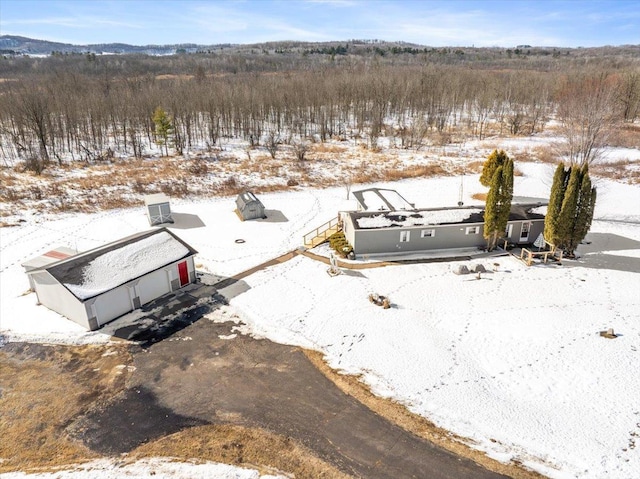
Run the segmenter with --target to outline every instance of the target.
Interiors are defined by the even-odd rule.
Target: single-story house
[[[391,189],[375,188],[366,189],[355,191],[352,194],[356,201],[358,211],[388,211],[411,210],[415,208],[415,205],[409,202],[401,195],[396,191]]]
[[[485,247],[486,241],[483,236],[484,216],[484,208],[480,206],[470,206],[399,211],[361,211],[341,212],[340,217],[343,231],[347,240],[353,248],[355,256],[409,252],[418,252],[442,249]],[[521,245],[533,243],[544,228],[544,215],[534,211],[543,204],[512,204],[505,234],[505,238],[509,243]]]
[[[254,193],[247,191],[238,195],[236,199],[236,212],[242,221],[261,218],[266,218],[265,208],[261,201],[256,197]]]
[[[40,303],[90,330],[94,330],[111,321],[165,294],[179,289],[195,281],[194,249],[165,227],[130,236],[100,247],[30,269],[27,274]]]

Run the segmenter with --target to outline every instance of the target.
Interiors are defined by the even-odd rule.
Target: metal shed
[[[170,201],[169,197],[161,193],[156,194],[146,195],[144,199],[150,225],[153,226],[165,223],[174,223],[172,216],[171,217]]]
[[[261,218],[266,218],[265,210],[264,206],[258,198],[251,192],[247,191],[238,195],[236,202],[237,207],[236,212],[242,221],[247,220]]]

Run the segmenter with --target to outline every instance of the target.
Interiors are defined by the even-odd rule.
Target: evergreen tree
[[[484,236],[487,241],[487,249],[490,251],[496,247],[498,239],[504,235],[511,210],[511,203],[513,195],[513,180],[514,172],[513,161],[507,157],[505,153],[505,158],[502,165],[498,166],[494,172],[486,202],[484,217]]]
[[[559,246],[567,250],[573,232],[580,192],[580,169],[574,165],[570,170],[568,184],[564,196],[561,209],[558,216],[556,233],[557,241],[556,246]]]
[[[561,162],[556,169],[550,194],[550,198],[545,219],[544,232],[544,239],[555,246],[557,239],[558,221],[569,176],[569,171],[565,170],[565,165]]]
[[[545,237],[546,241],[566,251],[569,255],[573,255],[577,247],[589,231],[593,217],[596,199],[596,189],[592,187],[587,164],[580,167],[575,165],[566,170],[561,163],[555,173],[550,198],[550,202],[545,220]]]
[[[165,148],[165,155],[168,156],[168,147],[169,139],[173,130],[172,121],[168,114],[161,107],[157,107],[154,112],[153,119],[155,127],[156,142]]]
[[[484,163],[482,173],[480,178],[480,182],[483,186],[487,187],[491,186],[494,174],[498,167],[503,165],[508,158],[507,154],[502,150],[498,151],[497,149],[492,152]]]
[[[574,252],[579,244],[586,236],[591,226],[595,207],[596,195],[596,189],[592,187],[588,171],[588,164],[585,163],[581,171],[581,183],[573,231],[567,248],[570,252]]]

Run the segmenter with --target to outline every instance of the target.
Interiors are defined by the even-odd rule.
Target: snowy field
[[[14,473],[0,474],[2,479],[84,479],[88,477],[95,479],[115,479],[125,477],[131,479],[163,479],[167,478],[176,479],[286,479],[282,476],[262,475],[257,471],[204,461],[196,462],[174,462],[169,459],[153,458],[126,464],[109,460],[99,460],[86,463],[73,470],[34,474]]]
[[[360,375],[376,394],[397,400],[446,429],[469,439],[469,443],[501,461],[516,460],[553,478],[634,478],[640,469],[640,272],[632,267],[640,257],[640,186],[597,180],[598,198],[592,232],[611,239],[609,249],[593,252],[559,266],[526,266],[511,257],[477,260],[491,270],[480,278],[453,275],[451,263],[432,263],[348,271],[330,278],[326,265],[301,256],[243,279],[251,288],[233,299],[227,309],[209,315],[211,320],[227,320],[237,314],[240,331],[322,351],[333,368]],[[196,258],[197,269],[219,275],[231,276],[302,245],[302,236],[335,216],[339,209],[356,209],[343,187],[259,195],[269,214],[269,220],[240,222],[234,212],[234,197],[195,202],[171,201],[176,223],[171,229],[199,252]],[[20,264],[55,247],[66,246],[82,251],[149,228],[143,208],[91,214],[47,216],[23,214],[20,226],[1,229],[1,268],[0,342],[21,340],[73,344],[109,341],[108,334],[90,333],[36,303]],[[435,178],[366,186],[391,187],[419,208],[456,205],[461,178]],[[517,165],[524,175],[515,178],[514,194],[519,196],[548,197],[554,166],[526,163]],[[483,191],[476,174],[464,176],[464,205],[478,204],[470,196]],[[384,311],[367,300],[370,292],[390,297],[393,308]],[[620,335],[615,339],[603,339],[597,332],[610,328]],[[618,258],[610,267],[594,267],[602,258]],[[628,239],[625,249],[615,247],[617,235]],[[260,477],[239,471],[225,477]]]

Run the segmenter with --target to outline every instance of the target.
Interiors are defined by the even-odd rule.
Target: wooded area
[[[549,49],[510,50],[494,49],[405,49],[374,44],[359,49],[277,45],[250,46],[245,49],[158,57],[138,55],[57,54],[44,58],[0,56],[0,156],[5,167],[21,162],[38,173],[50,161],[95,161],[145,156],[149,144],[170,144],[166,152],[213,151],[227,139],[243,139],[249,146],[265,145],[274,157],[280,144],[293,145],[304,154],[304,143],[332,138],[362,138],[373,149],[381,136],[393,137],[398,148],[419,149],[428,142],[446,144],[462,136],[482,139],[490,134],[528,135],[541,131],[552,114],[559,120],[569,142],[568,155],[577,162],[591,162],[591,151],[606,139],[605,130],[619,122],[633,122],[640,117],[640,60],[631,47],[557,51]],[[153,115],[160,107],[172,123],[159,140]],[[588,132],[583,131],[584,120],[589,122]]]

